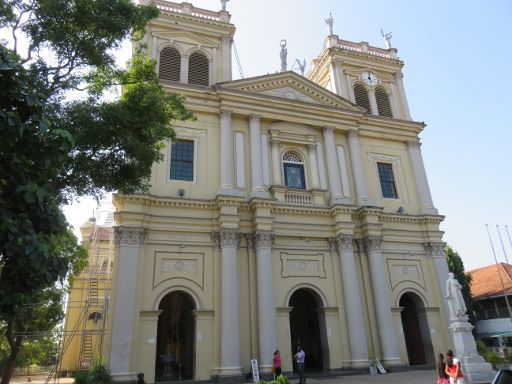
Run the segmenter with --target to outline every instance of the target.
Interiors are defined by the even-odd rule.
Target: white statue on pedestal
[[[329,33],[329,35],[333,35],[333,17],[331,12],[329,16],[329,17],[325,19],[325,21],[328,27]]]
[[[467,310],[461,290],[462,286],[454,277],[454,273],[449,273],[446,282],[446,297],[450,314],[450,324],[449,328],[452,338],[456,353],[460,358],[466,382],[490,383],[495,375],[491,365],[485,362],[482,356],[478,355],[475,340],[472,333],[473,326],[469,322],[466,314]]]
[[[287,43],[285,39],[282,39],[280,43],[281,49],[280,53],[281,63],[281,71],[283,72],[287,70],[287,49],[286,47]]]
[[[454,278],[454,274],[450,272],[448,275],[449,276],[446,282],[446,299],[447,299],[450,312],[450,318],[457,318],[465,316],[467,309],[465,303],[464,298],[461,291],[462,287],[458,281]]]
[[[391,44],[392,32],[386,33],[384,33],[382,27],[381,30],[381,34],[385,41],[386,49],[390,49],[392,48]]]

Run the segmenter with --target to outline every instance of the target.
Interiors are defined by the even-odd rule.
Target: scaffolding
[[[107,322],[114,258],[113,219],[113,209],[104,203],[97,209],[94,217],[89,219],[80,229],[82,234],[82,244],[88,249],[88,265],[75,280],[68,297],[65,322],[63,330],[60,336],[60,350],[55,367],[47,377],[46,384],[59,376],[66,375],[78,370],[89,370],[96,361],[102,361],[108,335],[110,331],[107,326]]]

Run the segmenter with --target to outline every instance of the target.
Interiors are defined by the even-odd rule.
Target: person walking
[[[438,379],[437,380],[437,384],[449,384],[449,377],[446,372],[445,369],[446,369],[446,365],[444,361],[444,357],[442,353],[438,353],[437,368],[437,375]]]
[[[272,370],[274,374],[274,380],[278,380],[277,379],[281,374],[281,360],[280,351],[278,350],[277,349],[274,353]]]
[[[297,370],[299,374],[299,384],[305,384],[306,382],[304,375],[305,361],[305,353],[302,348],[298,345],[298,351],[295,355],[296,362],[297,364]]]
[[[463,375],[461,368],[460,361],[455,358],[452,350],[448,350],[446,354],[446,366],[445,371],[449,378],[450,384],[464,384],[464,380]]]

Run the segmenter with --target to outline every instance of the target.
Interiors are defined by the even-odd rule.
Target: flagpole
[[[496,225],[497,230],[501,244],[503,252],[504,252],[506,263],[509,264],[507,255],[502,238],[499,227],[499,225]]]
[[[500,270],[497,259],[496,254],[490,234],[488,226],[488,224],[485,224],[487,231],[492,250],[500,279],[503,291],[503,293],[505,297],[507,307],[510,318],[512,322],[512,313],[508,299],[507,295],[506,294],[504,283],[501,275]],[[499,316],[499,312],[497,315]]]
[[[508,230],[508,226],[506,225],[505,224],[505,229],[507,234],[510,246],[512,247],[512,241]]]

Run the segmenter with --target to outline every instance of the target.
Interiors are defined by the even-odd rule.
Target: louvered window
[[[199,52],[195,52],[190,55],[189,62],[188,83],[191,84],[202,85],[209,86],[209,65],[207,57],[203,54]]]
[[[181,58],[180,54],[177,49],[171,47],[167,47],[162,50],[160,54],[159,73],[159,78],[163,80],[180,81]]]
[[[283,165],[284,171],[285,185],[291,188],[302,189],[306,189],[304,167],[301,157],[297,153],[293,152],[287,152],[283,157]]]
[[[369,113],[371,113],[370,104],[367,90],[366,89],[362,84],[355,84],[354,87],[354,92],[356,103],[359,106],[365,109]]]
[[[377,103],[378,111],[379,116],[390,117],[392,117],[391,107],[390,104],[389,96],[384,88],[381,87],[377,87],[375,91],[376,103]]]

